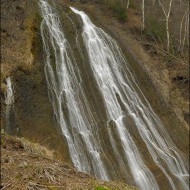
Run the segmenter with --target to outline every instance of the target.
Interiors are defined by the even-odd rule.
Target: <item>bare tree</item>
[[[187,44],[189,45],[189,5],[185,12],[181,20],[180,26],[180,30],[179,45],[179,49],[178,47],[179,52],[183,52],[185,44],[185,40],[187,40]]]
[[[186,38],[188,46],[189,44],[189,2],[188,0],[188,4],[187,8],[188,6],[186,13],[186,23],[185,21],[186,25],[185,29],[186,33]]]
[[[187,37],[186,40],[187,38],[187,43],[189,47],[189,6],[188,4],[188,8],[187,19],[186,25],[187,27]],[[188,3],[189,5],[189,2]]]
[[[144,32],[145,26],[145,9],[144,11],[145,2],[146,1],[142,0],[142,29]]]
[[[152,0],[152,6],[156,5],[155,4],[155,1],[157,0]]]
[[[171,9],[173,0],[158,0],[160,6],[164,14],[165,18],[166,27],[167,41],[167,50],[169,53],[170,47],[170,39],[169,24],[169,18],[171,13]]]
[[[130,0],[127,0],[127,10],[129,7]]]
[[[180,31],[179,44],[178,51],[181,52],[182,50],[182,34],[184,23],[185,13],[182,17],[180,25]]]

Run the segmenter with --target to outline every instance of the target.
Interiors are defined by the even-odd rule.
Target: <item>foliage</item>
[[[135,1],[130,1],[130,6],[129,4],[130,8],[137,9],[139,5],[134,2]]]
[[[163,42],[166,38],[166,32],[164,22],[161,22],[153,17],[149,16],[147,19],[147,25],[145,33],[148,35],[149,33],[155,41],[156,40]]]
[[[120,21],[125,22],[127,20],[127,16],[126,5],[127,1],[125,2],[124,0],[124,2],[120,0],[99,0],[99,3],[104,4],[104,6],[112,10]]]
[[[115,1],[114,0],[113,6],[112,4],[111,8],[116,14],[119,20],[124,21],[128,20],[127,19],[127,14],[126,10],[123,6],[121,2],[122,1],[117,1],[119,0]]]
[[[4,129],[1,129],[1,139],[0,143],[1,145],[4,144],[4,140],[3,137],[5,134],[5,133]]]
[[[110,190],[110,189],[104,186],[99,186],[94,189],[96,190]]]
[[[4,129],[1,129],[1,135],[5,135],[5,133]]]

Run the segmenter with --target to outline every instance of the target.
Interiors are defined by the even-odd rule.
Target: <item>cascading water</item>
[[[86,88],[83,83],[83,74],[79,65],[75,59],[75,55],[63,32],[61,23],[55,10],[44,0],[40,0],[39,3],[43,20],[41,24],[41,34],[43,42],[45,55],[45,72],[49,95],[53,108],[56,120],[67,142],[71,159],[73,163],[78,170],[85,171],[105,180],[113,179],[114,173],[118,173],[117,169],[122,172],[127,180],[131,174],[137,186],[141,189],[146,190],[159,189],[155,177],[145,163],[144,159],[139,150],[139,145],[135,143],[132,135],[128,129],[128,120],[133,121],[133,127],[137,129],[142,141],[146,146],[151,156],[153,161],[164,174],[168,180],[172,189],[176,189],[176,180],[181,184],[179,188],[188,189],[188,173],[187,168],[182,157],[170,138],[162,123],[151,107],[138,86],[133,75],[130,71],[118,45],[114,40],[101,29],[95,26],[84,12],[71,8],[73,12],[80,16],[83,22],[83,31],[82,35],[84,44],[86,48],[88,57],[88,66],[101,97],[105,111],[104,128],[108,134],[103,134],[106,140],[102,139],[100,125],[97,121],[97,116],[94,111],[96,102],[90,101]],[[82,57],[84,58],[78,39],[76,39],[76,44]],[[77,28],[71,18],[68,17],[75,29]],[[77,38],[80,34],[76,32]],[[108,147],[112,152],[107,151]],[[104,144],[108,143],[107,148]]]
[[[148,186],[148,188],[142,184],[140,178],[144,179],[145,173],[142,168],[143,168],[141,159],[137,149],[130,136],[127,130],[127,126],[125,123],[125,118],[128,114],[134,122],[154,161],[167,177],[171,185],[172,189],[176,189],[174,180],[172,180],[172,175],[178,179],[183,189],[189,189],[188,182],[188,171],[185,163],[161,122],[156,114],[155,114],[140,90],[132,75],[122,54],[121,51],[116,42],[101,29],[92,24],[87,15],[83,12],[71,7],[71,10],[80,16],[83,22],[83,38],[88,54],[93,73],[103,97],[108,117],[110,120],[114,121],[123,146],[125,150],[126,158],[129,162],[130,168],[135,179],[137,176],[137,184],[143,189],[156,189],[157,187]],[[113,149],[118,153],[110,130],[110,138],[112,142]],[[135,89],[138,89],[146,103],[145,105]],[[125,113],[124,114],[121,105],[124,106]],[[166,165],[168,169],[164,169]],[[126,70],[124,67],[125,64]]]
[[[11,124],[10,126],[12,111],[13,111],[14,97],[12,87],[11,79],[12,78],[8,77],[6,79],[6,86],[7,86],[5,94],[5,102],[6,106],[5,115],[5,120],[6,132],[7,130],[10,134],[11,132]]]
[[[99,147],[98,143],[90,127],[95,123],[90,107],[85,97],[84,91],[80,83],[80,73],[79,69],[76,64],[74,57],[72,57],[72,51],[69,44],[65,38],[64,34],[61,28],[59,19],[57,15],[46,1],[41,0],[39,4],[41,9],[43,20],[41,26],[41,33],[43,41],[45,53],[46,53],[45,73],[49,92],[50,99],[51,99],[56,119],[67,141],[70,154],[72,160],[74,164],[79,170],[83,171],[92,172],[98,177],[100,177],[105,180],[108,180],[108,175],[104,166],[103,162],[100,157],[101,147]],[[54,57],[54,64],[50,57],[53,53]],[[64,109],[67,109],[68,113],[66,114],[64,113]],[[87,149],[81,148],[83,147]]]

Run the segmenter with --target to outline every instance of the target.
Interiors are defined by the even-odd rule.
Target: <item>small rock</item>
[[[10,159],[11,158],[7,157],[3,159],[3,163],[9,163],[10,161]]]
[[[27,167],[28,165],[28,163],[24,161],[21,165],[20,163],[20,167]]]

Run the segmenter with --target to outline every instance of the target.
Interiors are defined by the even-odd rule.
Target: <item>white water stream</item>
[[[11,78],[9,77],[7,77],[6,80],[6,85],[5,100],[6,108],[5,115],[6,113],[5,118],[6,126],[6,130],[10,132],[11,131],[10,127],[10,123],[11,119],[10,120],[11,114],[11,110],[14,103],[14,96],[12,88]]]
[[[162,123],[149,105],[145,107],[140,97],[135,90],[134,86],[140,90],[129,69],[125,69],[124,64],[127,68],[127,64],[116,42],[107,34],[101,29],[95,26],[84,12],[76,10],[77,9],[71,7],[71,10],[80,16],[83,22],[83,39],[89,56],[91,67],[104,100],[108,115],[111,120],[115,121],[117,128],[117,132],[119,133],[123,147],[126,151],[126,157],[134,177],[137,179],[136,183],[143,189],[158,189],[155,185],[149,183],[147,188],[143,183],[147,183],[148,176],[145,171],[148,169],[143,164],[137,149],[128,132],[124,121],[126,115],[129,115],[133,120],[152,157],[159,168],[163,171],[170,182],[172,189],[176,189],[173,181],[165,168],[165,165],[172,175],[176,176],[184,189],[188,190],[188,172],[185,164],[183,160],[164,127]],[[118,96],[125,108],[126,113],[124,114],[117,97]],[[141,92],[141,94],[147,103],[147,101]],[[113,140],[113,147],[115,147]]]
[[[6,79],[6,84],[7,86],[5,96],[5,104],[8,106],[12,105],[14,102],[14,97],[12,87],[11,79],[12,78],[8,77]]]
[[[140,189],[147,190],[155,190],[159,189],[155,177],[145,164],[136,144],[135,143],[127,128],[127,117],[133,121],[136,128],[147,147],[151,156],[155,163],[163,172],[171,185],[171,189],[177,190],[175,186],[174,175],[185,190],[188,190],[188,172],[183,159],[176,148],[160,120],[154,112],[142,93],[129,69],[120,49],[116,42],[107,34],[101,29],[96,27],[90,20],[86,14],[71,7],[72,11],[80,16],[83,22],[83,39],[89,58],[89,63],[103,100],[108,120],[106,125],[112,149],[118,163],[113,163],[123,168],[121,169],[128,175],[126,163],[127,163],[136,184]],[[82,84],[82,79],[80,69],[77,65],[72,49],[63,32],[62,26],[56,11],[44,0],[40,0],[39,5],[41,9],[43,20],[41,24],[41,32],[45,54],[45,72],[49,95],[57,122],[67,142],[70,155],[73,163],[78,170],[85,171],[105,180],[110,180],[109,171],[106,165],[106,161],[102,157],[105,150],[101,145],[97,136],[98,125]],[[123,156],[117,145],[117,143],[114,137],[113,131],[109,124],[110,120],[115,123],[115,130],[123,148]]]
[[[55,115],[62,132],[66,139],[68,144],[68,147],[72,161],[78,170],[89,172],[93,172],[97,177],[100,177],[105,180],[108,180],[108,175],[104,166],[103,162],[100,157],[101,146],[100,148],[97,141],[94,137],[91,127],[96,127],[95,121],[89,105],[85,98],[84,90],[80,84],[80,72],[75,62],[72,51],[69,44],[65,38],[64,34],[61,28],[59,19],[57,15],[46,1],[40,1],[40,6],[43,18],[41,26],[41,33],[46,54],[45,62],[45,71],[47,83],[49,90],[49,94],[53,107]],[[51,53],[55,54],[54,55],[54,65],[52,65],[52,61],[50,57]],[[67,116],[63,113],[65,108],[68,112]]]

